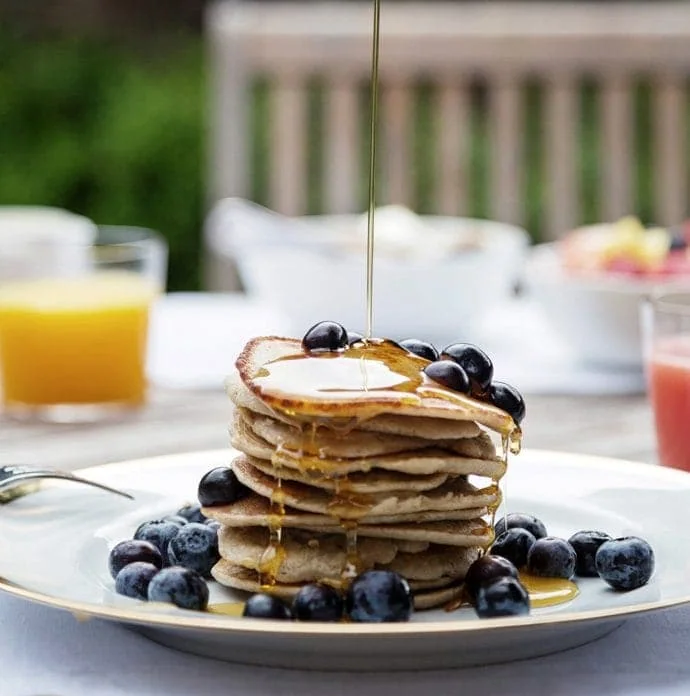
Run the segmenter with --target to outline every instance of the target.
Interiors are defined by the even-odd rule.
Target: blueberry
[[[575,570],[575,574],[582,577],[598,577],[595,562],[596,553],[598,549],[604,542],[613,539],[608,534],[598,531],[580,531],[571,536],[568,541],[576,552],[577,558]]]
[[[395,572],[380,570],[371,570],[363,573],[355,578],[348,589],[346,596],[346,610],[351,620],[355,622],[379,623],[384,622],[401,622],[408,621],[413,611],[413,604],[412,595],[407,581]]]
[[[189,522],[204,523],[207,518],[201,511],[201,506],[198,504],[189,504],[184,506],[177,511],[176,515],[185,519]]]
[[[508,530],[496,538],[490,552],[493,555],[503,557],[509,560],[515,567],[520,568],[526,565],[528,552],[536,541],[535,536],[525,529],[515,527]]]
[[[575,550],[566,540],[556,537],[547,536],[537,540],[531,548],[528,554],[527,563],[528,572],[534,576],[570,579],[574,575],[577,556]]]
[[[531,515],[524,513],[509,513],[498,520],[495,525],[495,535],[498,537],[505,533],[506,529],[515,528],[520,528],[525,529],[533,535],[537,539],[547,536],[547,531],[545,525],[537,518]]]
[[[109,557],[109,569],[112,577],[115,579],[120,570],[130,563],[139,562],[150,563],[160,569],[163,565],[163,559],[161,553],[154,545],[147,541],[135,540],[127,540],[119,543],[111,550]]]
[[[271,619],[288,620],[292,618],[290,610],[287,605],[278,598],[268,594],[260,593],[251,596],[245,604],[243,612],[244,617]]]
[[[500,556],[484,555],[471,564],[467,572],[464,582],[465,593],[468,600],[474,604],[479,590],[481,586],[494,582],[497,578],[508,577],[517,578],[518,572],[516,567],[507,559]]]
[[[469,394],[471,389],[470,380],[462,367],[452,361],[446,360],[441,360],[436,362],[431,363],[425,367],[424,372],[429,378],[450,389],[462,393]]]
[[[168,515],[162,518],[163,521],[172,522],[180,526],[186,525],[189,521],[188,519],[180,515],[174,514],[176,515]]]
[[[439,356],[438,352],[434,346],[430,343],[416,339],[405,339],[398,344],[406,350],[420,357],[433,362],[438,360]]]
[[[157,521],[146,522],[139,526],[135,532],[134,539],[149,542],[155,546],[161,554],[163,561],[163,566],[172,565],[168,555],[168,546],[171,540],[175,537],[183,526],[170,521],[161,520]]]
[[[340,594],[332,587],[321,584],[309,584],[302,587],[294,598],[292,606],[292,614],[297,620],[308,621],[334,622],[341,619],[343,612],[343,600]]]
[[[338,351],[343,349],[348,346],[348,334],[345,328],[341,325],[335,322],[329,321],[322,321],[311,327],[306,333],[302,341],[302,346],[305,352],[328,351]]]
[[[211,507],[209,506],[225,505],[233,503],[247,496],[250,491],[243,483],[241,483],[232,469],[228,467],[217,467],[206,473],[199,482],[198,489],[198,498],[201,505]]]
[[[353,345],[364,341],[364,336],[357,332],[351,331],[347,331],[348,339],[348,345],[352,346]]]
[[[598,575],[613,588],[620,591],[627,591],[636,589],[646,584],[653,574],[655,563],[653,548],[644,540],[637,537],[626,537],[606,541],[601,545],[596,553],[595,562]]]
[[[170,542],[168,548],[168,553],[171,563],[193,570],[205,577],[209,575],[212,568],[219,560],[217,531],[204,524],[196,523],[191,523],[180,528],[175,536]]]
[[[518,579],[511,577],[504,577],[479,587],[475,605],[475,611],[480,618],[487,618],[528,615],[530,610],[529,595]]]
[[[158,573],[160,569],[151,563],[139,562],[135,562],[129,564],[120,570],[115,579],[115,588],[117,593],[132,598],[146,600],[148,597],[148,587],[153,577]]]
[[[480,349],[474,345],[462,343],[457,343],[448,346],[442,350],[441,356],[449,358],[458,364],[464,369],[472,383],[482,392],[486,391],[490,384],[493,376],[493,364],[489,357]]]
[[[183,609],[204,610],[208,607],[209,593],[207,584],[199,574],[188,568],[174,566],[162,570],[153,577],[148,586],[148,601],[164,602],[171,603]]]
[[[513,387],[501,382],[493,382],[489,388],[489,401],[495,406],[511,415],[515,422],[519,425],[525,417],[526,409],[524,400],[521,394]]]

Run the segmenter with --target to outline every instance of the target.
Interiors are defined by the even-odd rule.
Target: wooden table
[[[150,405],[142,411],[123,420],[89,425],[56,425],[0,421],[0,463],[32,463],[72,469],[103,463],[170,453],[228,447],[227,430],[232,408],[222,392],[157,390],[152,393]],[[525,447],[610,456],[648,462],[657,461],[651,411],[644,396],[607,397],[533,396],[527,398],[528,414],[525,424]]]

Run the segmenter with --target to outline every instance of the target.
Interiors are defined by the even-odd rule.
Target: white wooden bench
[[[690,2],[618,3],[391,3],[383,0],[381,52],[381,162],[383,187],[380,202],[412,203],[414,156],[410,137],[415,87],[421,80],[433,82],[436,132],[433,212],[444,214],[468,214],[469,152],[472,85],[483,84],[488,97],[480,117],[486,121],[490,142],[489,216],[518,224],[525,222],[524,168],[524,84],[539,83],[543,91],[542,127],[546,189],[543,193],[544,236],[552,239],[581,221],[581,194],[577,172],[582,80],[593,80],[598,86],[600,216],[611,220],[633,211],[634,167],[634,86],[640,78],[651,84],[654,218],[660,224],[675,224],[687,215],[687,149],[686,84],[690,71]],[[324,212],[361,211],[361,143],[362,86],[369,80],[372,7],[370,2],[264,3],[225,1],[210,7],[206,30],[211,49],[212,93],[210,199],[250,193],[248,86],[258,74],[270,78],[271,126],[268,205],[288,215],[307,211],[307,84],[317,76],[325,83]]]

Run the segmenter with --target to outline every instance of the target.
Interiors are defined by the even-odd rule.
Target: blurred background
[[[209,29],[204,29],[208,6],[203,0],[29,0],[0,0],[0,204],[47,204],[66,208],[104,224],[140,225],[160,230],[170,244],[169,290],[195,290],[203,286],[202,233],[204,218],[213,197],[235,193],[278,209],[271,197],[269,94],[272,80],[255,72],[246,93],[248,177],[243,190],[227,191],[214,184],[213,157],[209,158],[211,111]],[[519,187],[520,211],[509,205],[502,213],[492,205],[492,197],[502,185],[491,180],[490,119],[486,119],[488,94],[487,80],[473,67],[467,71],[470,116],[463,215],[500,218],[523,224],[535,241],[554,236],[546,199],[552,177],[547,147],[559,133],[545,130],[545,109],[550,108],[543,75],[528,67],[520,77],[520,176],[517,183],[503,183],[503,190]],[[632,69],[628,92],[608,106],[609,120],[631,115],[622,137],[630,136],[631,147],[622,160],[630,176],[629,193],[618,194],[620,213],[635,213],[647,224],[660,217],[655,198],[654,146],[655,118],[654,83],[665,56],[641,56],[649,62],[650,71]],[[601,180],[608,175],[599,153],[606,144],[598,76],[588,69],[578,76],[574,103],[576,110],[574,144],[574,161],[564,183],[577,190],[577,202],[561,222],[588,223],[611,217]],[[434,158],[436,136],[434,74],[412,75],[409,122],[410,180],[405,203],[419,213],[435,211],[439,179]],[[306,140],[304,202],[285,212],[326,212],[328,207],[324,168],[325,130],[324,79],[310,71],[305,74],[307,97],[305,111],[309,136]],[[687,153],[667,152],[678,148],[683,139],[664,144],[671,169],[685,164]],[[624,3],[603,0],[588,6],[653,8],[654,2]],[[360,79],[360,126],[366,132],[366,81]],[[673,125],[678,91],[660,107]],[[364,209],[365,176],[361,176],[355,204],[356,212]],[[682,114],[687,100],[684,75],[676,76],[682,83]],[[269,8],[287,4],[267,1],[253,4]],[[685,206],[679,193],[669,208]],[[499,157],[494,166],[511,166],[509,159]],[[675,69],[679,59],[674,47],[669,55]],[[362,136],[358,148],[365,154],[368,141]],[[478,4],[489,12],[493,3],[488,0]],[[426,3],[407,2],[422,12]],[[553,2],[557,5],[583,5],[576,2]],[[384,0],[384,8],[399,3]],[[502,107],[511,110],[509,96]]]

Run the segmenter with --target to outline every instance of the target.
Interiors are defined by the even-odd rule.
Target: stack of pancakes
[[[235,407],[231,444],[242,453],[232,464],[238,478],[251,493],[231,505],[205,509],[204,513],[220,522],[219,540],[221,559],[212,574],[222,584],[253,592],[264,589],[288,600],[306,583],[321,582],[338,585],[356,573],[375,568],[396,571],[409,581],[418,609],[432,607],[456,598],[468,567],[492,541],[493,533],[487,517],[501,501],[497,482],[505,472],[505,461],[483,427],[507,434],[513,422],[503,411],[461,395],[437,398],[442,387],[433,382],[437,395],[411,399],[409,393],[388,388],[366,392],[328,389],[318,394],[306,384],[267,379],[277,362],[296,359],[347,361],[318,367],[352,367],[360,361],[340,356],[306,357],[298,341],[268,337],[250,342],[237,361],[238,371],[227,380],[228,393]],[[400,351],[395,360],[410,360],[422,367],[425,361],[389,344],[386,351]],[[309,371],[316,363],[302,361]]]

